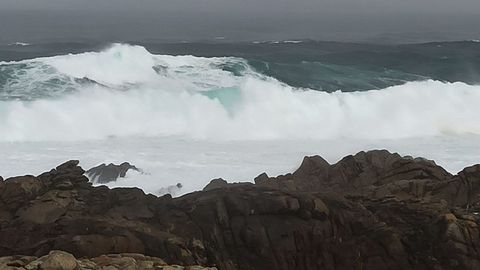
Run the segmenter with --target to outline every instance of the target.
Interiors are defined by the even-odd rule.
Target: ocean
[[[169,186],[182,183],[183,187],[175,196],[200,189],[212,179],[220,177],[232,182],[250,181],[262,172],[275,175],[294,171],[305,155],[320,155],[333,163],[342,157],[362,150],[381,149],[432,159],[453,173],[469,165],[480,163],[480,41],[468,41],[399,45],[385,45],[325,42],[306,40],[281,41],[180,43],[38,43],[31,44],[19,42],[0,45],[0,175],[4,177],[44,172],[69,159],[78,159],[85,169],[104,163],[127,161],[144,170],[145,174],[130,174],[109,186],[141,187],[147,193],[160,194]]]

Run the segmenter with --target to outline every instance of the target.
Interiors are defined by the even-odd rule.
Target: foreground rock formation
[[[299,169],[291,174],[275,177],[262,174],[255,179],[255,184],[227,184],[218,178],[203,191],[193,193],[177,198],[146,195],[139,189],[109,189],[105,187],[92,187],[77,161],[70,161],[43,175],[11,178],[0,182],[0,257],[18,254],[41,257],[53,250],[63,250],[79,258],[84,257],[93,258],[105,254],[138,253],[161,258],[168,264],[213,266],[224,270],[295,269],[480,269],[480,165],[467,168],[453,176],[432,161],[401,156],[384,151],[371,151],[349,156],[332,165],[318,156],[305,158]]]
[[[145,256],[141,254],[114,254],[104,255],[94,258],[84,259],[77,259],[71,254],[61,251],[51,251],[49,254],[39,258],[31,256],[19,256],[19,255],[3,257],[0,258],[0,269],[6,269],[31,270],[35,269],[50,270],[99,270],[103,269],[114,270],[121,269],[138,270],[151,270],[155,269],[160,270],[216,270],[216,268],[209,268],[198,266],[192,266],[186,267],[175,265],[167,265],[162,259],[153,257]]]

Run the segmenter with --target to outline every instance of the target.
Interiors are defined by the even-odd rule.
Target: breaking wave
[[[256,72],[244,59],[230,57],[208,58],[189,56],[152,55],[144,47],[116,44],[104,51],[0,63],[0,141],[61,141],[98,139],[126,136],[178,136],[195,139],[230,140],[299,139],[361,138],[384,138],[389,139],[448,134],[480,134],[480,87],[459,83],[447,83],[431,80],[408,83],[379,90],[346,93],[337,91],[332,93],[292,87],[273,78]]]

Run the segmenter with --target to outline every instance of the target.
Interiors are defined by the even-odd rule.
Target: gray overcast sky
[[[211,39],[218,36],[223,36],[228,40],[261,40],[301,38],[360,41],[416,41],[443,39],[480,39],[480,0],[239,0],[235,1],[231,0],[0,0],[0,41],[67,40],[87,39],[128,41],[139,40],[170,40],[174,41],[187,40]]]
[[[213,11],[222,11],[234,8],[253,11],[259,9],[275,11],[287,8],[297,10],[314,9],[339,10],[346,10],[350,9],[350,12],[356,12],[357,7],[366,10],[417,11],[420,9],[427,12],[473,11],[471,9],[480,9],[480,2],[476,0],[365,0],[236,0],[238,1],[230,0],[0,0],[0,7],[14,9],[12,8],[32,9],[36,8],[57,9],[79,8],[84,9],[96,9],[100,8],[117,9],[146,8],[151,9],[152,7],[160,9],[181,9],[194,11],[198,8],[207,9]]]

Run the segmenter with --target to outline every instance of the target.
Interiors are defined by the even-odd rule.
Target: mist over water
[[[0,150],[5,154],[1,159],[0,170],[3,177],[30,174],[37,175],[54,167],[70,159],[77,159],[81,161],[80,165],[86,169],[102,163],[121,163],[127,160],[143,169],[147,173],[142,175],[133,172],[117,182],[109,183],[109,187],[141,187],[146,193],[158,194],[163,188],[181,183],[184,187],[173,195],[177,196],[196,190],[200,190],[212,179],[221,177],[231,182],[250,181],[263,172],[272,176],[293,172],[299,165],[305,155],[320,155],[330,162],[335,163],[344,156],[361,151],[384,148],[405,155],[422,156],[432,159],[452,173],[457,173],[465,167],[478,162],[480,137],[476,136],[441,136],[439,137],[419,137],[393,140],[345,139],[339,138],[327,140],[250,140],[234,141],[190,140],[172,137],[132,137],[112,138],[105,140],[91,140],[63,142],[33,142],[11,143],[0,142]]]
[[[433,41],[467,40],[480,38],[480,30],[476,26],[480,24],[480,4],[473,0],[459,0],[454,2],[445,0],[400,1],[396,0],[367,0],[363,1],[347,0],[334,1],[322,0],[315,1],[307,0],[288,1],[282,0],[242,1],[212,0],[196,1],[192,0],[170,1],[143,0],[140,4],[125,0],[100,0],[86,4],[82,1],[64,0],[60,1],[49,0],[26,1],[22,0],[0,0],[0,43],[25,42],[29,43],[87,41],[112,42],[138,42],[225,41],[236,42],[240,41],[302,39],[379,43],[415,43]]]

